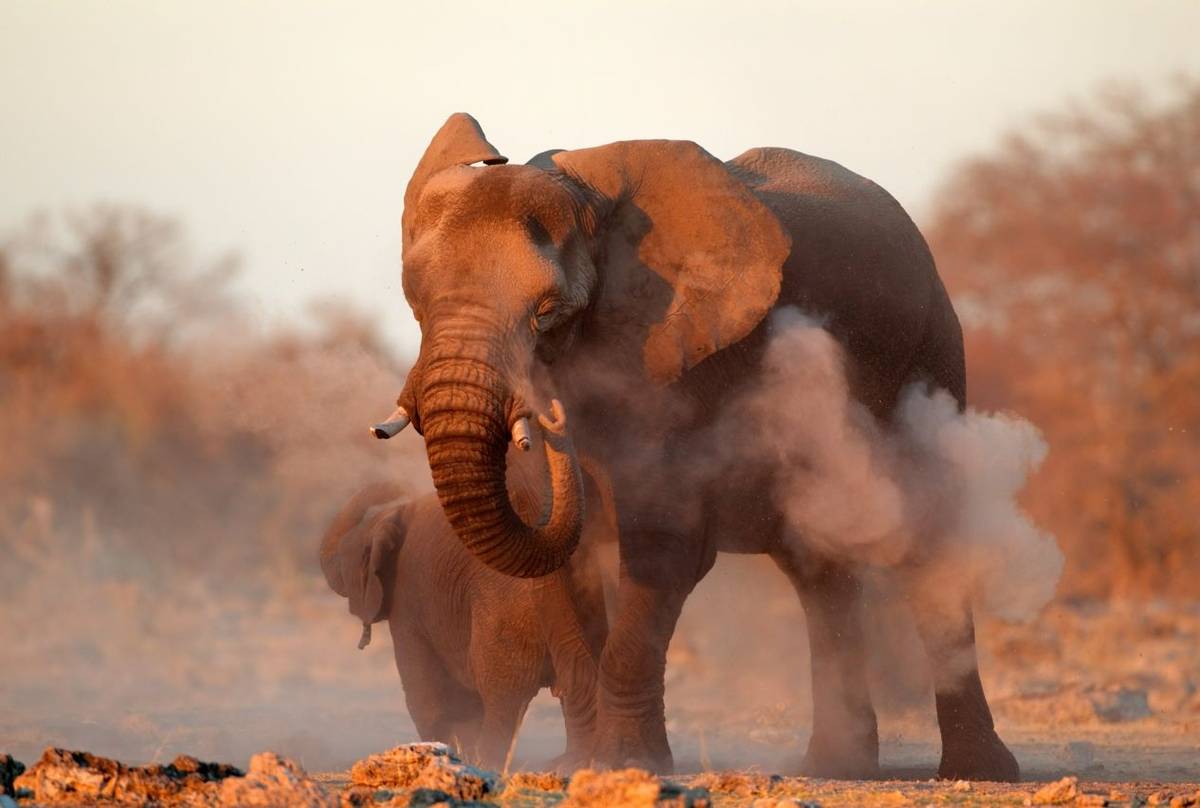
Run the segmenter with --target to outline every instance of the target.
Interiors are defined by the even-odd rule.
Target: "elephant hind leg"
[[[937,715],[942,742],[942,754],[938,774],[945,779],[985,780],[1014,782],[1020,779],[1019,763],[995,731],[993,720],[984,692],[977,663],[973,617],[968,606],[964,606],[960,614],[949,618],[938,610],[924,609],[916,604],[917,626],[930,658],[933,671]]]
[[[878,776],[879,743],[876,718],[867,683],[865,647],[861,615],[861,585],[853,571],[843,566],[791,550],[773,554],[773,559],[790,580],[799,595],[806,615],[812,664],[813,731],[802,768],[806,775],[843,779],[866,779]]]
[[[453,678],[440,657],[423,637],[402,628],[393,631],[396,665],[401,677],[408,712],[422,741],[441,741],[462,753],[476,748],[484,715],[483,704],[478,694],[464,687]]]
[[[517,735],[529,704],[535,693],[506,693],[484,698],[483,720],[480,731],[477,748],[473,756],[479,766],[497,771],[505,770],[510,762],[510,753],[515,747]]]

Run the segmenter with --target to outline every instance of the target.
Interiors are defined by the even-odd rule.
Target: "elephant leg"
[[[415,633],[400,627],[392,630],[396,665],[402,681],[408,712],[422,741],[443,741],[457,750],[471,750],[477,746],[484,714],[482,701],[478,695],[459,684],[451,675],[440,658],[426,640]]]
[[[532,583],[539,619],[553,669],[552,693],[559,698],[564,718],[567,746],[565,753],[555,761],[555,769],[568,770],[586,765],[590,761],[596,721],[596,694],[598,679],[598,661],[600,649],[590,644],[585,620],[580,618],[587,601],[581,604],[573,585],[572,569],[565,567]]]
[[[473,756],[479,766],[497,771],[505,769],[521,723],[530,701],[536,692],[536,687],[530,693],[484,694],[483,719],[477,746]]]
[[[716,552],[686,538],[660,534],[623,532],[621,539],[621,569],[617,595],[617,613],[601,656],[595,753],[597,763],[616,768],[635,766],[661,773],[672,773],[673,759],[666,733],[664,705],[666,652],[686,597],[712,565]]]
[[[1015,782],[1021,778],[1018,762],[995,731],[993,720],[984,692],[978,668],[973,617],[969,606],[963,605],[957,614],[948,615],[940,609],[922,607],[919,599],[913,599],[918,629],[930,658],[934,677],[936,709],[942,743],[942,753],[938,773],[940,778]]]
[[[847,567],[809,556],[802,558],[790,551],[772,555],[796,589],[805,611],[811,655],[811,686],[813,706],[813,730],[802,767],[806,775],[842,779],[864,779],[878,776],[879,746],[877,724],[867,682],[865,649],[861,611],[861,585],[856,575]]]

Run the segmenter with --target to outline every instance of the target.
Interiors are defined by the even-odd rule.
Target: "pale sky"
[[[937,183],[957,158],[992,145],[1003,131],[1071,97],[1082,98],[1111,78],[1158,83],[1177,71],[1200,73],[1200,2],[1012,2],[570,2],[220,2],[0,0],[0,233],[8,233],[36,209],[55,210],[99,200],[137,204],[182,220],[200,256],[236,250],[245,258],[243,289],[263,322],[303,317],[306,300],[335,293],[386,316],[394,348],[412,350],[417,333],[401,294],[399,220],[405,183],[430,137],[451,111],[472,112],[500,151],[519,162],[544,149],[581,147],[630,138],[688,138],[725,159],[755,145],[787,146],[835,160],[887,187],[920,221]]]

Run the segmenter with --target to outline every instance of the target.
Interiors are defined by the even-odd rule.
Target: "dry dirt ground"
[[[47,745],[88,751],[130,763],[164,763],[181,754],[244,766],[252,754],[270,749],[312,772],[341,772],[373,753],[418,740],[407,717],[385,630],[364,653],[354,649],[359,632],[343,603],[319,584],[262,597],[171,582],[169,598],[147,587],[91,574],[66,587],[47,580],[43,604],[21,595],[21,615],[0,620],[0,750],[32,766]],[[1158,791],[1176,797],[1195,792],[1200,778],[1200,603],[1057,604],[1026,626],[980,620],[981,666],[999,730],[1015,751],[1027,780],[1045,782],[1076,775],[1083,793],[1148,797]],[[713,770],[792,775],[807,742],[811,714],[803,614],[785,580],[760,559],[723,558],[688,603],[669,655],[668,726],[683,786]],[[925,663],[904,612],[889,606],[881,583],[865,616],[875,647],[869,675],[880,715],[883,767],[896,782],[837,784],[813,780],[777,781],[768,794],[836,804],[968,803],[991,799],[1021,804],[1036,788],[976,785],[965,791],[931,781],[939,749]],[[544,693],[530,706],[514,758],[513,770],[536,770],[562,749],[561,719],[556,702]],[[764,795],[731,796],[713,787],[715,804],[761,799]],[[338,774],[319,777],[336,785]]]
[[[742,806],[781,808],[785,806],[1048,805],[1140,806],[1145,804],[1189,808],[1200,805],[1200,783],[1115,783],[1066,777],[1048,783],[1010,784],[899,780],[867,782],[788,777],[752,772],[715,772],[659,778],[637,769],[606,772],[583,770],[565,778],[550,773],[520,772],[504,775],[467,765],[443,744],[420,743],[400,746],[357,762],[348,772],[311,776],[295,762],[269,753],[254,755],[246,771],[181,756],[168,764],[138,767],[80,752],[49,748],[27,772],[7,758],[0,758],[0,806],[51,806],[106,804],[172,806],[208,806],[243,805],[360,808],[364,806],[556,806],[571,807]]]

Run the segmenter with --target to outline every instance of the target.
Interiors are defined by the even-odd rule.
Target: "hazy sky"
[[[388,334],[408,348],[417,334],[399,290],[399,221],[404,185],[429,138],[450,112],[472,112],[500,151],[520,162],[545,148],[590,146],[621,138],[689,137],[726,159],[753,145],[784,145],[834,159],[886,186],[919,218],[937,182],[956,158],[994,143],[1000,132],[1069,97],[1085,95],[1106,79],[1160,80],[1179,70],[1200,73],[1200,2],[809,2],[394,2],[68,2],[0,0],[0,232],[8,232],[33,211],[107,200],[141,205],[182,219],[201,255],[236,249],[245,257],[244,287],[263,320],[303,315],[305,300],[334,292],[389,316]]]

